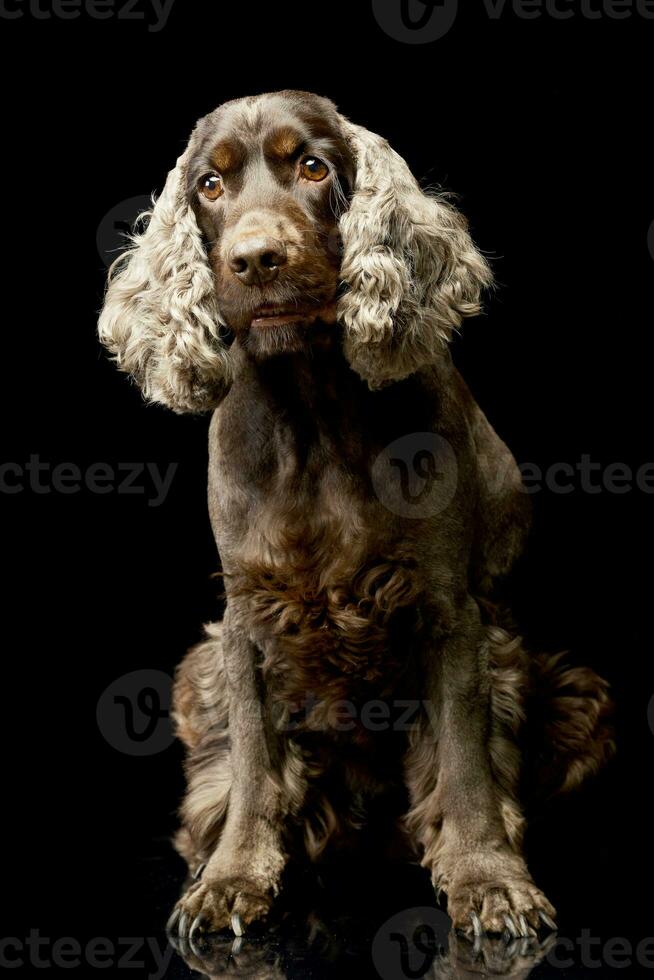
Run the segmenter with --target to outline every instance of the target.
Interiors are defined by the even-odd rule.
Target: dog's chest
[[[253,525],[248,533],[231,584],[232,595],[243,603],[252,636],[262,653],[262,668],[267,688],[293,712],[310,699],[324,707],[336,701],[365,699],[390,693],[407,663],[420,595],[419,580],[412,562],[401,553],[370,553],[359,526],[354,501],[349,511],[330,516],[321,511],[319,521],[311,520],[312,509],[305,510],[305,519],[288,522],[267,515],[262,526]]]
[[[247,414],[230,407],[214,424],[210,495],[214,530],[228,580],[229,601],[237,601],[251,636],[262,653],[262,667],[268,691],[291,707],[310,697],[325,702],[376,698],[393,690],[408,661],[423,592],[415,543],[376,496],[370,473],[379,448],[367,433],[368,417],[353,404],[327,420],[307,419],[283,406],[257,401]]]

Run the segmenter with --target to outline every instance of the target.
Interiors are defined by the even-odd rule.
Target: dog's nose
[[[284,265],[287,260],[287,252],[284,243],[273,238],[252,236],[237,242],[230,251],[228,259],[229,266],[240,281],[247,285],[260,284],[272,281],[278,274],[279,267]]]

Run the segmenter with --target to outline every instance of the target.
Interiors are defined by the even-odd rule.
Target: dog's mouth
[[[336,302],[334,300],[317,307],[304,307],[266,303],[255,308],[252,313],[251,326],[255,327],[272,328],[295,324],[310,324],[319,319],[327,323],[335,322],[336,316]]]

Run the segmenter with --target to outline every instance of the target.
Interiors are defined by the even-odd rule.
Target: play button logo
[[[443,37],[453,25],[458,11],[458,0],[372,0],[373,13],[380,26],[392,38],[403,43],[416,44],[430,43]]]

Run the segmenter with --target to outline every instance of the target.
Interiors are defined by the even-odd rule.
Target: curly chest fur
[[[409,662],[412,636],[416,635],[419,618],[420,580],[412,561],[400,555],[364,561],[345,546],[332,529],[317,536],[297,535],[293,546],[288,546],[278,561],[270,560],[245,564],[233,578],[231,593],[246,603],[253,636],[262,654],[261,666],[267,690],[293,714],[309,701],[326,713],[335,702],[388,696]]]

